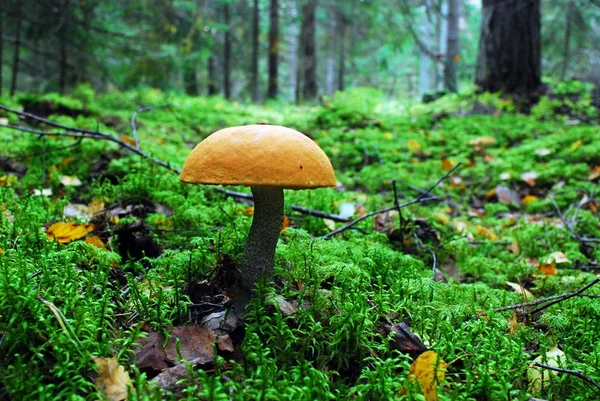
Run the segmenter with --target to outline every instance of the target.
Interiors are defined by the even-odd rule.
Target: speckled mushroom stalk
[[[252,223],[245,246],[241,275],[241,285],[245,291],[251,292],[256,282],[261,278],[272,279],[274,271],[274,255],[282,225],[284,204],[283,188],[267,187],[251,187],[254,200],[254,214]]]

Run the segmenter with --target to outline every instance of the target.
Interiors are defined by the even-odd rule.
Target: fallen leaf
[[[83,184],[79,178],[75,176],[70,176],[65,175],[61,176],[60,181],[64,186],[80,186]]]
[[[450,219],[446,214],[440,213],[436,213],[435,215],[442,223],[447,224],[450,220]]]
[[[142,371],[152,375],[153,376],[168,368],[171,364],[167,360],[163,345],[165,338],[162,334],[154,332],[149,332],[147,337],[137,340],[138,346],[134,349],[135,355],[135,366]]]
[[[121,135],[120,138],[121,141],[129,145],[134,147],[136,146],[136,142],[134,138],[129,136],[123,135]]]
[[[420,386],[427,401],[437,401],[437,386],[443,384],[445,376],[445,371],[448,366],[434,351],[426,351],[417,358],[411,365],[409,380],[413,381],[415,376]]]
[[[508,249],[513,253],[518,255],[520,253],[520,249],[518,241],[514,241],[509,245]]]
[[[254,207],[250,206],[242,210],[242,213],[246,215],[250,216],[254,215]]]
[[[457,163],[447,158],[443,158],[441,159],[442,169],[445,171],[450,171],[453,167]]]
[[[388,139],[389,139],[393,138],[393,134],[391,132],[387,132],[383,135]]]
[[[499,202],[503,204],[511,204],[520,205],[520,198],[518,193],[509,188],[505,186],[498,185],[496,188],[495,193],[497,197]]]
[[[532,293],[517,283],[507,281],[506,284],[507,285],[514,291],[522,295],[525,301],[525,302],[529,302],[533,300],[535,298]]]
[[[539,199],[537,196],[533,195],[527,195],[521,199],[522,204],[527,205],[536,201]]]
[[[7,118],[0,118],[0,125],[7,125],[9,122]]]
[[[86,238],[85,242],[98,248],[106,250],[105,244],[103,242],[98,236],[94,235],[93,235]]]
[[[98,367],[98,376],[95,381],[95,383],[99,390],[101,392],[111,401],[119,401],[126,400],[129,391],[133,390],[133,386],[129,375],[122,366],[118,364],[116,357],[106,358],[93,357],[94,361]]]
[[[499,177],[500,179],[505,181],[510,179],[511,177],[511,173],[509,172],[502,172]]]
[[[35,196],[51,196],[52,194],[52,189],[50,188],[45,188],[40,191],[39,189],[34,189],[33,192]]]
[[[540,393],[543,387],[547,387],[550,383],[551,379],[551,375],[558,375],[558,372],[533,366],[527,372],[528,379],[530,383],[529,391],[535,394]],[[541,355],[534,359],[533,363],[539,363],[558,368],[564,360],[564,352],[553,346],[545,355]]]
[[[51,240],[55,240],[62,244],[71,242],[72,241],[83,237],[94,230],[96,228],[94,224],[79,224],[60,222],[58,222],[51,225],[46,231],[47,236]]]
[[[551,150],[546,148],[539,148],[537,149],[536,149],[535,153],[540,156],[546,156],[550,154],[551,152]]]
[[[425,345],[417,335],[411,332],[408,325],[404,322],[390,326],[391,325],[384,324],[381,332],[386,338],[393,334],[393,339],[391,339],[389,344],[391,348],[397,350],[402,353],[410,355],[414,359],[429,349]]]
[[[590,174],[588,177],[588,178],[590,181],[594,181],[600,177],[600,165],[596,165],[596,166],[590,169]]]
[[[570,151],[573,152],[579,148],[582,144],[582,140],[578,140],[572,144],[570,148]]]
[[[488,240],[492,241],[496,241],[499,239],[497,235],[493,232],[487,228],[476,224],[475,229],[478,233],[486,236]]]
[[[516,332],[519,327],[524,327],[526,326],[522,323],[518,321],[516,312],[514,312],[511,318],[508,319],[510,327],[509,333],[511,336]]]
[[[422,147],[421,148],[421,144],[417,141],[412,139],[407,141],[409,151],[413,153],[420,151]]]
[[[190,361],[195,360],[197,364],[203,364],[212,363],[214,359],[214,350],[213,345],[215,341],[215,334],[210,329],[199,326],[181,326],[179,327],[174,327],[166,347],[165,352],[167,360],[172,363],[178,363],[179,357],[185,360]],[[179,349],[180,355],[177,354]]]
[[[282,221],[281,231],[282,231],[289,227],[290,223],[290,221],[287,215],[284,215]]]
[[[536,172],[532,171],[533,172],[526,172],[522,174],[521,175],[521,179],[527,183],[528,185],[532,186],[532,187],[536,185],[536,179],[538,178],[538,174]]]
[[[335,221],[334,221],[330,219],[323,219],[323,221],[325,225],[330,231],[334,231],[335,229]]]
[[[556,275],[557,273],[556,265],[554,259],[550,262],[545,264],[540,264],[539,268],[541,272],[547,275]]]
[[[554,252],[549,255],[549,259],[553,260],[556,264],[570,263],[571,262],[566,256],[563,252],[557,251],[555,252]]]
[[[482,136],[469,140],[469,145],[476,148],[483,148],[495,144],[495,139],[489,136]]]

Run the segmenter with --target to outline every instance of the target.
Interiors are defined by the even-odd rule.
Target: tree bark
[[[561,70],[561,80],[565,79],[570,57],[570,42],[572,26],[572,18],[575,5],[574,6],[573,0],[570,0],[567,6],[567,9],[565,15],[566,24],[563,49],[563,58]]]
[[[4,14],[3,10],[4,6],[4,2],[0,2],[0,96],[2,96],[3,86],[3,76],[2,72],[3,68],[3,61],[4,39]]]
[[[270,0],[270,19],[269,42],[268,76],[268,90],[267,97],[273,99],[278,96],[278,66],[279,44],[279,0]]]
[[[461,2],[460,0],[448,0],[447,36],[447,50],[445,56],[444,81],[444,85],[447,90],[451,92],[458,92],[458,64],[460,61],[460,29],[459,25]]]
[[[259,43],[260,19],[259,0],[254,0],[253,5],[253,18],[252,41],[252,49],[251,72],[251,93],[252,101],[256,103],[259,99],[258,85],[259,63]]]
[[[448,0],[441,0],[441,4],[437,27],[439,31],[438,46],[438,54],[443,56],[447,53],[448,37]],[[437,72],[436,76],[437,86],[436,84],[438,90],[442,90],[446,89],[444,80],[445,62],[445,58],[443,63],[438,63],[437,67]]]
[[[337,90],[342,91],[345,89],[345,79],[346,57],[346,35],[348,22],[342,10],[339,10],[338,16],[339,20],[338,22],[339,28],[339,56],[338,60],[337,81]]]
[[[336,90],[336,63],[337,47],[339,43],[338,33],[339,35],[339,22],[337,16],[339,13],[336,6],[336,9],[330,10],[330,25],[328,28],[329,32],[327,44],[327,53],[326,74],[325,91],[328,96],[333,95]]]
[[[215,65],[215,60],[213,55],[212,55],[208,58],[207,65],[208,87],[208,94],[209,96],[213,96],[217,94],[218,92],[216,84],[216,79],[215,74],[216,76]]]
[[[317,0],[307,0],[307,1],[303,8],[303,22],[302,27],[303,35],[303,56],[304,78],[303,96],[304,100],[314,100],[317,96],[317,71],[316,48],[316,38],[315,19]]]
[[[432,90],[433,87],[431,77],[432,79],[432,63],[429,55],[421,50],[419,60],[419,85],[418,94],[420,98],[426,93]],[[422,24],[421,39],[426,48],[433,48],[433,34],[432,36],[433,27],[432,18],[433,0],[425,0],[425,12]]]
[[[499,91],[510,94],[534,94],[541,87],[540,12],[540,0],[483,0],[482,13],[481,34],[475,83],[484,91],[495,92]]]
[[[15,94],[17,85],[19,71],[20,55],[21,40],[22,26],[22,19],[20,2],[18,1],[15,3],[17,4],[16,9],[17,23],[15,35],[15,39],[13,59],[12,68],[12,73],[10,91],[11,98]]]
[[[223,7],[224,19],[224,24],[228,27],[225,33],[224,44],[223,71],[224,96],[227,100],[231,98],[231,85],[230,81],[231,65],[231,44],[232,40],[231,37],[230,14],[230,10],[229,3],[224,3]]]

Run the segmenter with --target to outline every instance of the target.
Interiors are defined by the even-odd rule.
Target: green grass
[[[413,332],[450,364],[439,400],[526,400],[533,396],[550,400],[589,400],[598,397],[598,391],[571,374],[552,375],[540,394],[531,394],[526,374],[535,358],[557,345],[565,354],[564,366],[600,382],[600,304],[595,297],[572,297],[526,319],[513,333],[509,321],[514,311],[494,312],[496,308],[524,301],[521,295],[507,287],[506,281],[522,283],[537,299],[578,290],[596,277],[600,250],[597,242],[583,242],[576,237],[600,238],[598,211],[588,205],[576,209],[585,194],[591,199],[598,183],[589,179],[591,169],[600,163],[600,131],[596,125],[566,123],[567,118],[551,112],[558,100],[543,100],[530,116],[515,114],[511,103],[494,96],[449,96],[427,105],[386,106],[378,92],[359,89],[327,99],[322,107],[293,106],[276,103],[258,106],[231,103],[219,98],[194,98],[152,90],[98,94],[83,86],[70,99],[48,94],[43,99],[72,112],[48,117],[60,123],[117,135],[130,135],[129,118],[141,106],[171,104],[137,116],[141,149],[179,168],[193,145],[212,132],[226,126],[263,122],[293,126],[314,138],[331,159],[342,188],[286,192],[286,203],[337,214],[342,203],[362,204],[368,212],[395,204],[391,181],[396,180],[402,203],[418,196],[413,187],[428,188],[446,173],[441,159],[464,163],[461,169],[432,192],[444,200],[414,205],[402,209],[404,242],[375,230],[373,217],[329,240],[318,238],[331,231],[331,222],[286,210],[294,225],[282,234],[276,253],[276,283],[262,283],[246,322],[244,342],[238,347],[245,357],[218,356],[210,370],[192,369],[178,396],[189,400],[342,400],[423,399],[418,385],[408,380],[411,357],[391,349],[381,330],[384,323],[408,322]],[[171,326],[190,324],[187,285],[205,279],[227,254],[238,264],[251,221],[243,205],[209,187],[180,184],[176,174],[104,141],[40,137],[0,128],[0,141],[12,144],[0,153],[25,166],[26,171],[0,183],[0,400],[102,399],[90,377],[95,369],[92,356],[116,357],[131,375],[135,389],[130,400],[172,399],[175,395],[160,390],[134,366],[133,350],[148,328],[166,334]],[[110,250],[102,250],[79,240],[62,245],[46,237],[45,228],[57,221],[90,222],[90,217],[63,217],[63,209],[69,204],[88,204],[97,198],[107,209],[139,205],[139,211],[119,220],[94,217],[98,233]],[[123,227],[132,222],[144,223],[144,235],[160,247],[160,257],[130,258],[118,249]],[[510,187],[521,197],[534,194],[539,199],[526,205],[505,205],[489,192],[499,185]],[[543,275],[531,258],[542,260],[555,251],[563,252],[571,262],[559,265],[556,276]],[[272,304],[274,293],[302,306],[289,317]],[[475,99],[498,109],[495,115],[464,115]],[[480,153],[468,141],[481,136],[492,136],[496,143]],[[564,228],[557,216],[556,207],[569,218],[578,213],[572,232]],[[450,276],[449,283],[432,280],[433,252],[436,266]],[[1,103],[16,107],[22,102],[41,101],[39,96],[23,95]],[[61,185],[61,176],[77,176],[84,184],[77,187]],[[535,187],[520,180],[521,173],[537,171]],[[33,189],[52,188],[51,196],[34,196]],[[592,113],[582,97],[578,112]],[[389,222],[395,230],[400,228],[397,214]],[[585,294],[599,296],[600,285]],[[12,114],[2,114],[12,123],[19,123]]]

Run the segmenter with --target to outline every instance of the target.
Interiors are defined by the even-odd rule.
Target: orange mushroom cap
[[[336,183],[334,172],[329,159],[314,141],[298,131],[281,126],[263,125],[249,125],[222,129],[210,135],[196,146],[185,161],[180,177],[181,182],[217,185],[240,185],[297,189],[324,187],[335,187]]]

